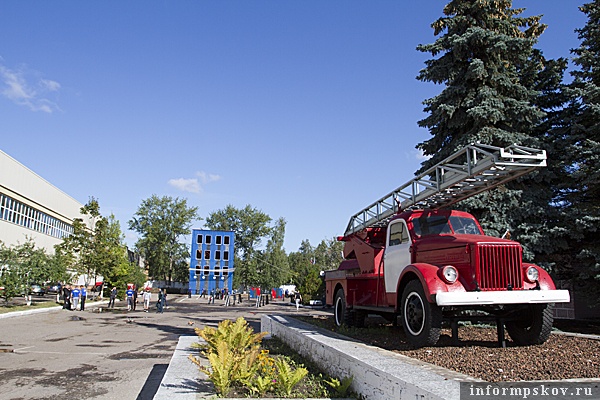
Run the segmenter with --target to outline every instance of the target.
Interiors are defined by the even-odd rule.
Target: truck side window
[[[408,233],[404,223],[402,222],[391,224],[389,232],[389,245],[392,246],[398,245],[402,243],[408,242]]]

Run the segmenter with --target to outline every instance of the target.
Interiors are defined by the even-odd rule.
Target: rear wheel
[[[407,340],[410,345],[416,347],[431,346],[436,344],[441,334],[441,327],[442,315],[441,308],[434,304],[428,302],[421,284],[418,280],[413,280],[408,283],[403,292],[401,301],[402,313],[402,321]]]
[[[342,289],[341,289],[336,292],[334,300],[334,309],[335,323],[338,327],[343,325],[346,321],[347,316],[345,295]]]
[[[535,345],[545,343],[550,335],[553,323],[553,304],[532,304],[523,310],[517,320],[508,321],[504,324],[512,340],[518,345]]]

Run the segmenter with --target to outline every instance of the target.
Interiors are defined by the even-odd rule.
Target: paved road
[[[127,312],[119,303],[114,310],[99,312],[99,306],[89,306],[85,312],[60,310],[0,320],[0,399],[78,399],[152,399],[164,374],[180,335],[194,335],[195,327],[215,326],[223,319],[233,319],[244,316],[256,330],[260,330],[260,314],[312,314],[324,312],[304,309],[298,312],[292,307],[276,302],[257,309],[248,301],[226,308],[220,304],[208,305],[206,300],[172,295],[169,299],[169,308],[162,314],[141,311]]]

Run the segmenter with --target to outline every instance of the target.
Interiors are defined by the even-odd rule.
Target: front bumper
[[[570,295],[568,290],[514,290],[512,291],[493,291],[471,292],[440,292],[435,295],[435,301],[438,306],[458,306],[481,305],[523,304],[548,303],[564,303],[570,301]]]

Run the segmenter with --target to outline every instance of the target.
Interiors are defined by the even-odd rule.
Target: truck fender
[[[535,267],[538,271],[539,277],[538,279],[540,290],[555,290],[556,288],[554,282],[546,270],[537,265],[528,263],[523,263],[523,273],[525,274],[527,268],[531,266]],[[534,286],[536,285],[531,285]]]
[[[418,279],[425,290],[425,294],[429,302],[434,303],[435,301],[433,295],[441,292],[466,291],[459,279],[451,285],[442,280],[441,275],[441,268],[435,265],[423,263],[416,263],[408,266],[404,269],[399,279],[397,287],[397,293],[399,297],[402,293],[404,288],[409,281],[414,279]]]

